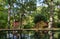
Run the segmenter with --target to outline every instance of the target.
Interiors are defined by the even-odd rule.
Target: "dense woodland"
[[[49,0],[42,0],[44,1],[38,0],[0,0],[0,25],[1,23],[0,28],[6,28],[8,25],[8,16],[10,17],[9,22],[10,20],[10,25],[12,28],[12,25],[15,19],[16,20],[19,22],[21,22],[22,20],[23,24],[22,22],[23,25],[21,26],[25,26],[30,25],[27,27],[31,27],[35,25],[33,21],[35,16],[35,15],[40,14],[44,16],[45,18],[42,19],[45,20],[46,19],[48,23],[49,21],[49,19],[51,15],[50,16],[51,12],[51,1]],[[60,1],[58,0],[53,0],[53,6],[52,4],[53,11],[52,9],[53,14],[52,12],[53,16],[53,27],[58,27],[59,29],[60,25],[59,27],[60,19],[60,13],[59,15],[60,9]],[[38,6],[36,5],[39,4]],[[8,15],[8,14],[9,14],[10,15]],[[41,16],[41,18],[42,18],[42,17]],[[36,20],[37,20],[37,19],[36,18]]]
[[[60,28],[60,0],[0,0],[0,29],[9,29],[7,28],[11,29],[15,29],[13,28],[17,29],[15,28],[20,29],[20,28],[24,29],[22,28],[27,29],[32,28],[36,28],[36,27],[41,28],[45,27],[45,22],[47,25],[46,24],[47,27],[45,28],[48,28],[49,24],[48,24],[50,21],[52,22],[52,25],[50,25],[54,28]],[[40,27],[37,26],[39,25],[35,26],[37,23],[38,23],[41,22]],[[52,18],[52,21],[51,21],[50,17]],[[14,23],[17,23],[15,26]]]

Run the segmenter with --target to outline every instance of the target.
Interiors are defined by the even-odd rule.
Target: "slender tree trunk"
[[[10,16],[11,10],[10,12],[11,7],[10,4],[10,0],[8,2],[8,29],[10,29]],[[10,31],[8,31],[8,34],[10,38]]]
[[[11,10],[10,12],[11,7],[9,2],[11,1],[9,0],[8,3],[9,7],[8,8],[8,29],[10,29],[10,16]]]
[[[53,0],[51,0],[50,5],[50,19],[48,28],[52,28],[53,24]],[[52,33],[53,35],[52,31],[49,31],[50,39],[53,39]]]

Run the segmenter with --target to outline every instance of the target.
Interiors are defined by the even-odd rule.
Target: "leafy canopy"
[[[35,24],[42,21],[46,22],[47,20],[47,18],[45,16],[41,14],[37,14],[34,18],[34,22]]]

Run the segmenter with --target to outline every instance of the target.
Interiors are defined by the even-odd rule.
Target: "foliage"
[[[7,17],[8,19],[7,15],[8,17],[7,11],[6,7],[5,9],[6,2],[2,0],[0,0],[0,29],[5,29],[7,26],[7,20],[8,22]],[[4,31],[0,31],[0,39],[4,39],[3,35],[4,37],[6,34],[6,32]]]
[[[32,11],[36,10],[36,3],[35,5],[34,1],[31,1],[26,4],[26,8],[28,11]],[[32,8],[33,8],[33,9],[32,10]]]
[[[32,28],[32,24],[26,24],[28,25],[24,25],[24,29],[27,29]]]
[[[54,25],[56,28],[60,28],[60,22],[56,22],[55,24],[54,22]]]
[[[0,13],[0,28],[5,28],[7,25],[7,13]]]
[[[29,29],[29,28],[32,28],[34,26],[34,23],[36,24],[37,22],[41,22],[42,21],[46,22],[47,20],[49,20],[49,17],[50,17],[50,10],[52,9],[50,8],[51,6],[49,5],[50,4],[51,0],[43,0],[42,5],[41,6],[36,6],[36,4],[37,3],[36,0],[0,0],[0,28],[6,28],[7,25],[7,18],[9,17],[7,15],[9,14],[7,12],[8,11],[7,9],[8,9],[8,2],[10,5],[11,8],[10,9],[12,17],[11,15],[10,22],[11,22],[11,24],[13,23],[14,19],[20,21],[20,20],[25,22],[25,25],[23,25],[25,29],[27,28]],[[53,4],[55,4],[53,5],[54,7],[53,7],[53,18],[55,18],[53,19],[54,20],[54,22],[56,21],[56,23],[54,23],[54,26],[56,26],[57,28],[60,28],[60,22],[59,22],[60,21],[60,7],[57,6],[60,6],[60,0],[53,0]],[[41,0],[38,0],[39,4]],[[25,15],[21,16],[22,14],[25,14]],[[46,7],[46,5],[48,6]],[[30,18],[29,16],[31,16]],[[20,18],[22,18],[22,20]],[[35,22],[33,23],[33,21]],[[2,33],[1,31],[0,33]],[[12,26],[12,25],[9,25]],[[23,2],[23,1],[25,1]],[[33,11],[31,12],[31,11]],[[40,13],[38,14],[38,13]],[[24,20],[26,20],[24,21]],[[7,9],[6,8],[7,8]],[[37,14],[37,15],[36,14]],[[26,21],[26,22],[25,21]]]
[[[34,23],[36,24],[38,22],[42,21],[46,22],[47,20],[47,19],[44,15],[40,14],[37,14],[34,19]]]
[[[5,1],[1,1],[0,4],[0,28],[6,28],[7,24],[7,9],[5,9],[4,4],[4,2]],[[1,3],[2,2],[3,2],[3,4]]]

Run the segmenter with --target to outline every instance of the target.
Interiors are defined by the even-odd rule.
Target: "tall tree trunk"
[[[50,19],[49,24],[48,28],[52,28],[53,24],[53,0],[51,0],[50,5],[50,18],[49,21]],[[50,39],[53,39],[52,33],[53,35],[52,31],[49,31]]]
[[[8,29],[10,29],[10,17],[11,9],[10,0],[8,2]]]
[[[8,0],[8,29],[10,29],[10,15],[11,11],[10,8],[11,10],[10,0]],[[8,35],[10,38],[10,34],[9,36],[10,32],[11,31],[8,31]]]

